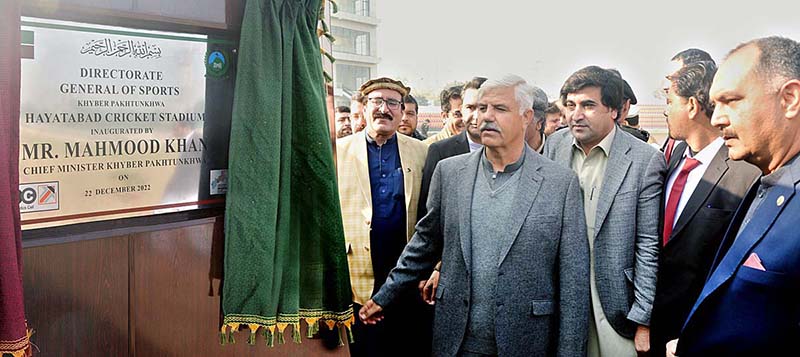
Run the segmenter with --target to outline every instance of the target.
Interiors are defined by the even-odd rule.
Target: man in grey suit
[[[663,178],[666,168],[664,157],[652,147],[618,128],[614,119],[622,107],[623,97],[622,78],[607,70],[594,65],[577,71],[568,78],[560,92],[570,130],[557,132],[549,137],[546,144],[545,155],[556,162],[577,172],[583,191],[583,199],[588,236],[591,253],[591,300],[592,314],[587,352],[589,356],[634,356],[649,351],[649,320],[655,291],[659,243],[658,224]]]
[[[584,356],[589,316],[589,257],[585,223],[573,219],[583,215],[579,182],[574,173],[544,158],[524,144],[524,133],[533,116],[532,109],[533,88],[520,77],[510,75],[497,80],[489,80],[481,87],[478,97],[478,119],[484,149],[471,153],[441,160],[434,171],[428,202],[428,214],[418,223],[416,232],[383,286],[361,310],[358,316],[366,323],[380,323],[384,306],[389,311],[402,292],[416,288],[417,281],[424,279],[438,261],[442,261],[439,285],[436,294],[433,352],[434,356]],[[462,190],[446,189],[460,185]]]

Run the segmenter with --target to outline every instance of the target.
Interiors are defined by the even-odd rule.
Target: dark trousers
[[[431,356],[433,306],[428,305],[423,302],[418,292],[414,290],[415,294],[408,294],[404,296],[396,303],[385,310],[383,320],[374,325],[364,325],[357,316],[362,306],[354,303],[354,312],[356,316],[356,322],[352,329],[355,342],[349,345],[351,356],[356,357],[391,356]]]

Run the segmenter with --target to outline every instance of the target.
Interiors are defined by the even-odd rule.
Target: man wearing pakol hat
[[[357,311],[384,282],[414,231],[422,171],[428,147],[420,141],[396,132],[403,114],[403,98],[411,90],[401,82],[386,77],[366,81],[359,90],[364,96],[363,117],[366,121],[366,129],[336,141],[338,183],[354,306]],[[408,342],[418,329],[413,325],[425,320],[417,317],[423,303],[418,293],[412,292],[402,298],[397,307],[387,313],[388,319],[380,324],[368,326],[356,322],[353,329],[355,343],[350,346],[352,356],[371,356],[392,354],[419,355],[418,349],[428,352],[430,347]]]

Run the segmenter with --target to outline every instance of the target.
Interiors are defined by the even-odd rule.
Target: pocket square
[[[766,270],[762,264],[761,260],[757,254],[755,253],[751,253],[744,263],[743,266],[762,271],[766,271]]]

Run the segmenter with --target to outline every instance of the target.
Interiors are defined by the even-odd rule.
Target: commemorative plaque
[[[205,114],[207,36],[150,31],[31,18],[22,18],[22,58],[20,128],[20,206],[23,229],[35,228],[151,214],[197,207],[201,163],[206,145],[202,133]]]

